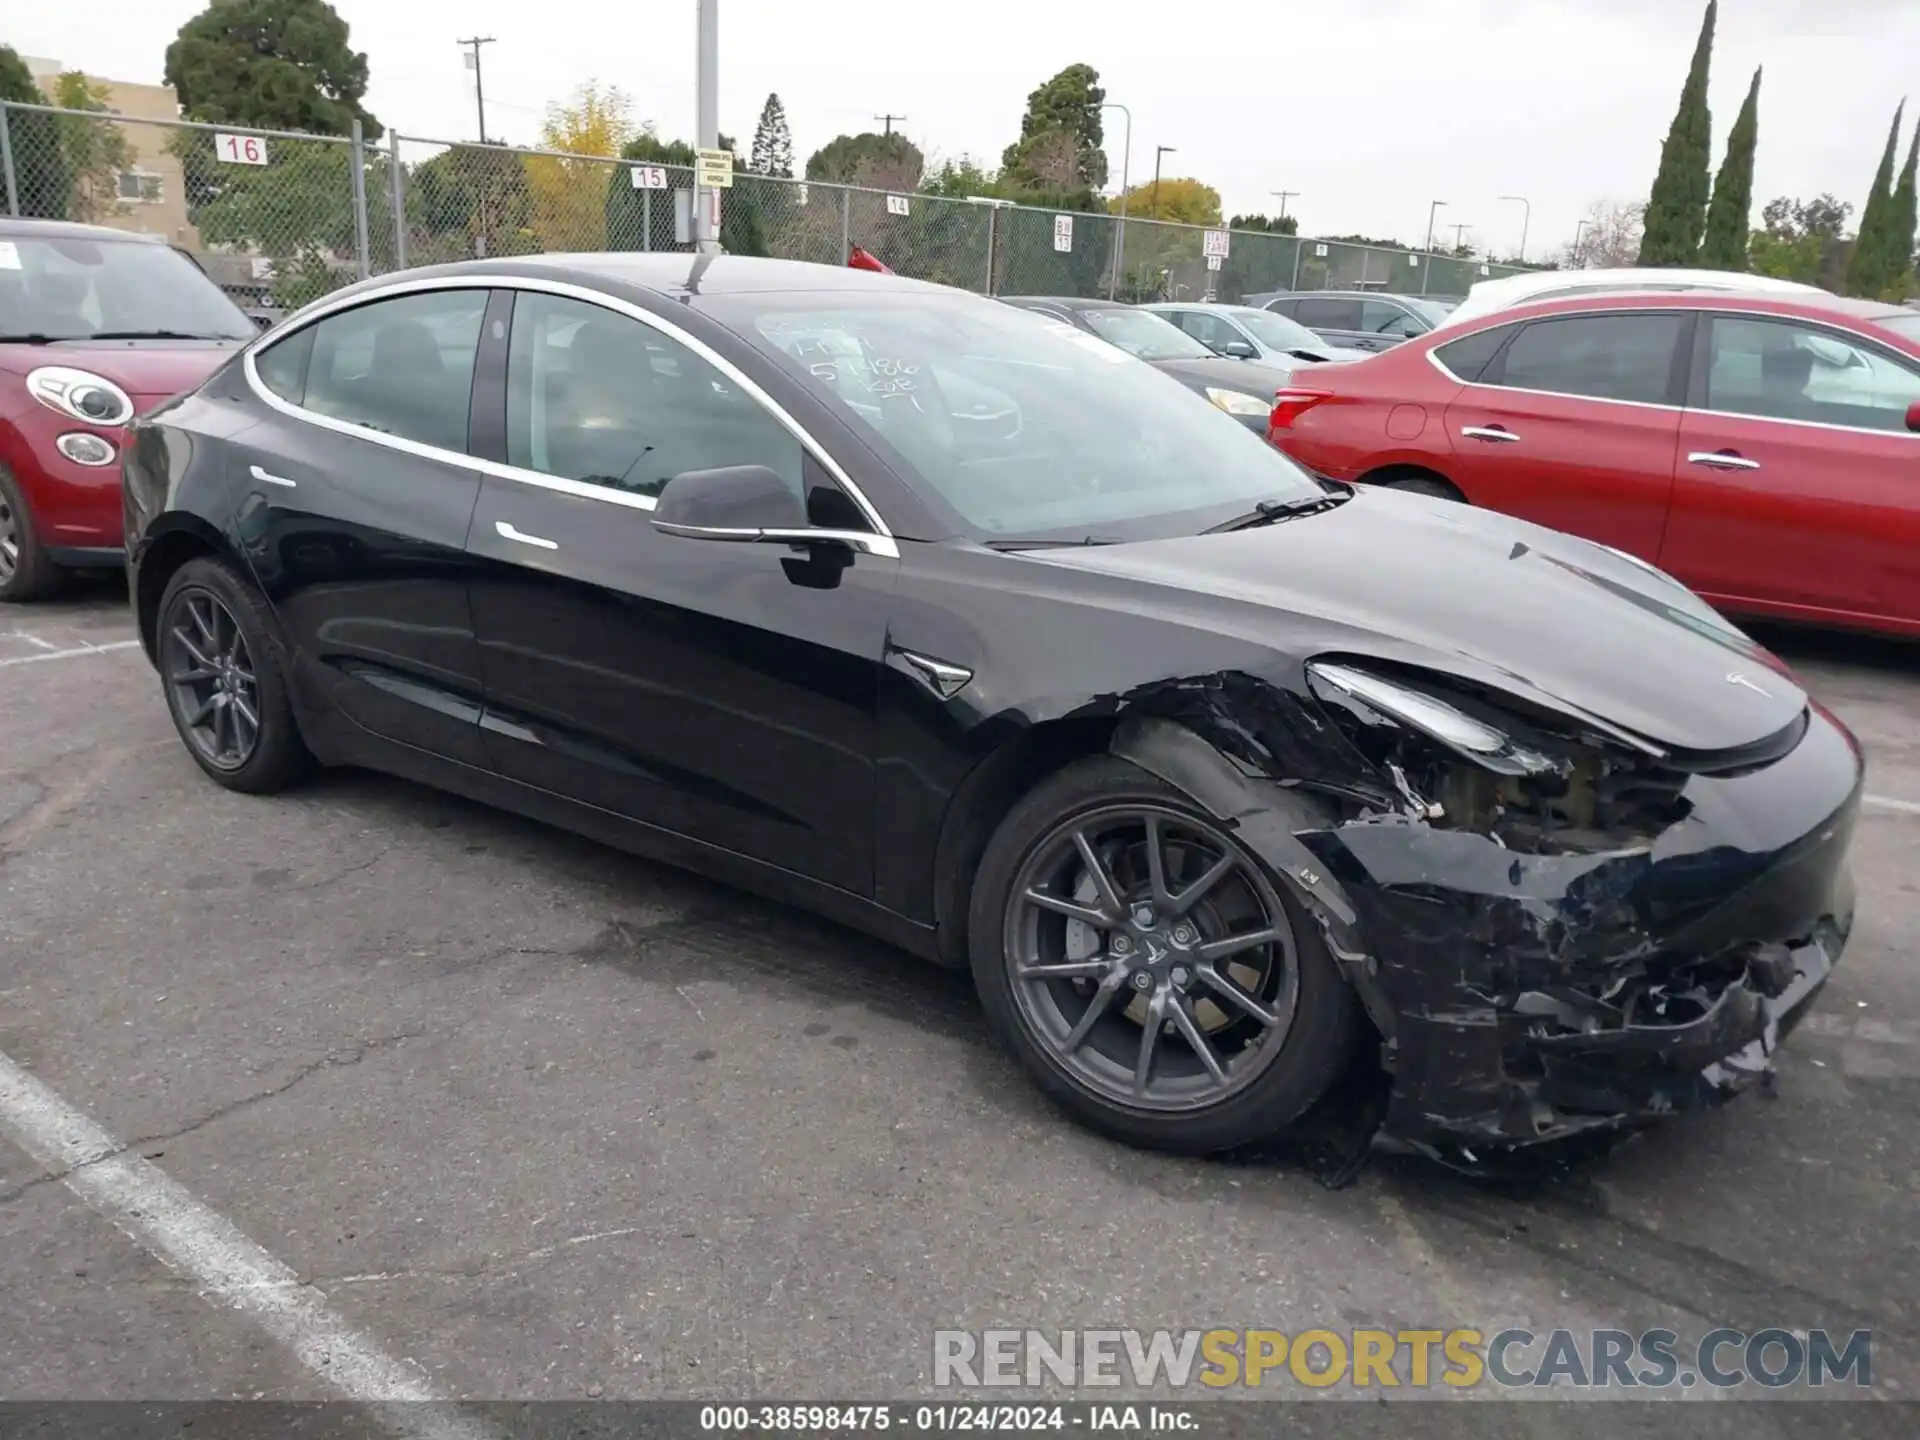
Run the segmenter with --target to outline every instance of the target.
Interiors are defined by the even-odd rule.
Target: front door
[[[767,464],[805,494],[811,514],[841,520],[838,489],[776,416],[679,339],[626,313],[572,298],[524,290],[515,297],[507,356],[503,457],[514,473],[488,475],[469,542],[481,565],[472,593],[489,705],[482,735],[497,768],[513,779],[865,895],[872,892],[875,728],[887,609],[898,560],[852,547],[824,558],[785,546],[688,539],[657,532],[649,513],[666,480],[685,470]]]
[[[1920,400],[1920,365],[1888,348],[1818,325],[1783,318],[1722,314],[1711,317],[1701,335],[1690,404],[1680,431],[1680,463],[1661,566],[1713,599],[1792,616],[1920,626],[1920,436],[1905,428],[1906,409]]]
[[[1690,317],[1676,312],[1616,312],[1558,317],[1528,322],[1473,382],[1463,386],[1446,408],[1446,432],[1455,456],[1453,476],[1469,501],[1611,546],[1653,563],[1659,553],[1673,478]]]
[[[234,436],[231,459],[242,498],[236,521],[252,567],[297,649],[302,685],[369,732],[472,764],[481,764],[479,660],[468,603],[466,538],[481,486],[467,449],[476,354],[491,291],[456,288],[390,296],[329,316],[260,351],[255,370],[273,402],[261,408],[265,420]]]

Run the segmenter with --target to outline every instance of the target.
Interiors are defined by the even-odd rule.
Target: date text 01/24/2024
[[[1148,1404],[893,1404],[706,1406],[699,1412],[702,1432],[781,1433],[880,1431],[898,1430],[921,1434],[1002,1433],[1085,1431],[1195,1432],[1199,1418],[1185,1407]]]

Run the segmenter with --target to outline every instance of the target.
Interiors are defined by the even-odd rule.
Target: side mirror
[[[1244,359],[1256,359],[1259,353],[1256,347],[1247,340],[1236,338],[1222,343],[1219,349],[1220,353],[1228,357]]]
[[[271,312],[260,310],[251,310],[247,312],[256,329],[263,332],[272,329],[275,323],[275,317]]]
[[[1905,417],[1906,428],[1910,431],[1920,433],[1920,401],[1916,401],[1908,407]]]
[[[767,466],[745,465],[683,472],[672,477],[660,493],[651,522],[661,532],[686,538],[740,542],[774,541],[789,544],[810,527],[802,500],[788,482]]]

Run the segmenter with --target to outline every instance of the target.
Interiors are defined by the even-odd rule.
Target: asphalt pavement
[[[340,1373],[445,1399],[910,1397],[932,1394],[932,1334],[953,1327],[1387,1328],[1871,1329],[1874,1395],[1919,1399],[1920,973],[1920,647],[1767,633],[1867,746],[1872,796],[1855,845],[1861,909],[1851,948],[1813,1018],[1784,1051],[1776,1092],[1665,1125],[1596,1165],[1492,1187],[1413,1158],[1379,1156],[1343,1189],[1300,1160],[1194,1162],[1135,1153],[1059,1118],[988,1039],[967,982],[832,925],[559,832],[380,776],[340,772],[270,800],[229,795],[203,779],[179,744],[119,593],[104,587],[54,604],[0,610],[0,1137],[0,1398],[305,1399],[341,1393]],[[1771,1434],[1782,1406],[1741,1405],[1727,1432]],[[1527,1433],[1572,1433],[1571,1425],[1554,1406]]]

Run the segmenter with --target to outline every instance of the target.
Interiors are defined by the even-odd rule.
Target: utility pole
[[[487,143],[484,107],[484,95],[482,83],[481,46],[495,42],[495,36],[463,38],[456,43],[469,50],[468,67],[473,70],[478,120],[479,141],[482,145]]]
[[[1287,215],[1287,203],[1290,198],[1297,198],[1301,192],[1283,191],[1269,192],[1280,199],[1279,219],[1284,220]]]
[[[872,117],[883,121],[884,134],[890,136],[892,132],[892,126],[895,121],[904,121],[908,116],[890,113]]]
[[[1463,243],[1464,231],[1469,227],[1467,223],[1460,223],[1452,226],[1456,231],[1456,244],[1454,248],[1456,252],[1460,249]]]
[[[697,0],[697,148],[718,149],[718,0]],[[719,246],[714,208],[715,200],[698,184],[697,172],[692,198],[696,251],[705,254],[717,254]]]

